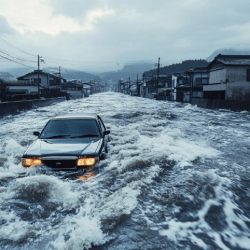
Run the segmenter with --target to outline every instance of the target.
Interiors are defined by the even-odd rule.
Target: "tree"
[[[6,93],[8,92],[8,87],[6,83],[2,80],[0,78],[0,98],[1,102],[5,101],[6,97]]]

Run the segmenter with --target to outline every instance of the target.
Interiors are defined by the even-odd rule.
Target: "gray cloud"
[[[72,33],[66,32],[53,36],[40,32],[33,33],[29,32],[22,36],[18,33],[13,37],[13,41],[19,41],[20,46],[36,54],[40,54],[49,57],[86,61],[86,63],[72,63],[67,65],[86,70],[94,69],[98,71],[110,69],[117,69],[117,63],[144,59],[155,60],[160,56],[164,64],[190,59],[206,58],[215,50],[221,48],[249,48],[250,35],[248,31],[250,27],[249,15],[250,7],[250,0],[218,0],[214,1],[208,0],[160,0],[156,1],[148,0],[129,0],[125,1],[109,0],[93,0],[89,1],[77,0],[44,0],[44,2],[52,7],[54,15],[62,15],[73,18],[81,23],[85,21],[87,14],[91,11],[99,9],[106,10],[112,9],[114,13],[110,15],[105,15],[96,19],[91,30],[82,31]],[[52,66],[66,65],[64,61],[47,61]]]
[[[5,34],[11,34],[15,33],[15,31],[9,24],[4,16],[0,15],[0,35]]]

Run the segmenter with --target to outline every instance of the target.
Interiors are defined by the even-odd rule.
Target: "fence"
[[[65,100],[67,98],[63,97],[60,97],[56,98],[44,99],[30,100],[22,101],[8,102],[4,102],[0,103],[0,117],[6,115],[12,115],[18,113],[18,111],[24,110],[28,110],[36,107],[40,107],[47,106],[55,102],[60,102]]]
[[[199,107],[203,108],[214,109],[228,109],[234,111],[250,111],[250,101],[243,101],[225,100],[207,99],[200,99],[192,98],[191,104],[196,105]]]

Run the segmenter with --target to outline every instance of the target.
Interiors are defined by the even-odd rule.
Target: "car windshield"
[[[58,138],[67,138],[88,137],[95,137],[100,136],[100,132],[97,123],[95,119],[69,119],[65,120],[51,120],[47,125],[43,131],[40,137],[41,139]]]

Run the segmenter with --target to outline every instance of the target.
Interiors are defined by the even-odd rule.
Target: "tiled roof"
[[[194,68],[189,70],[184,73],[188,73],[186,74],[190,73],[208,73],[208,71],[207,67],[196,67]]]
[[[33,70],[35,71],[31,72],[19,77],[16,78],[19,80],[21,80],[28,76],[36,74],[34,75],[37,75],[38,73],[38,71],[37,70]],[[39,73],[41,75],[47,75],[53,78],[55,78],[60,79],[60,78],[60,77],[46,72],[44,72],[41,70],[39,70]],[[63,79],[65,78],[63,78],[61,77],[62,80]]]
[[[226,65],[239,65],[246,66],[250,65],[250,55],[222,55],[220,54],[215,57],[214,61],[220,62]]]

